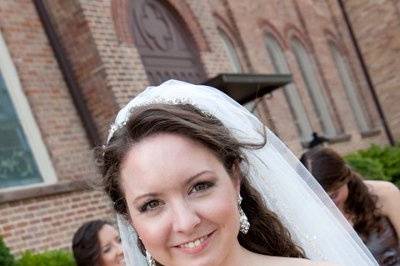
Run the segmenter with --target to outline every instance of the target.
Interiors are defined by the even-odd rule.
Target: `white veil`
[[[263,148],[256,150],[243,150],[249,161],[249,182],[261,193],[268,208],[276,213],[284,225],[290,232],[294,241],[304,250],[307,257],[312,260],[323,260],[349,266],[378,265],[374,258],[358,236],[317,182],[285,145],[272,132],[267,129],[267,143]],[[154,103],[189,103],[218,118],[232,133],[240,141],[250,141],[259,143],[262,139],[262,123],[246,109],[225,94],[216,89],[206,86],[196,85],[174,80],[169,80],[156,87],[149,87],[128,103],[118,114],[109,134],[110,139],[115,129],[125,124],[133,107]],[[118,224],[121,236],[127,266],[139,266],[146,265],[146,260],[137,246],[137,236],[131,226],[122,216],[118,215]]]

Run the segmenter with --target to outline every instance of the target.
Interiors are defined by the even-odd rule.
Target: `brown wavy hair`
[[[371,193],[361,177],[347,165],[340,155],[333,150],[328,148],[314,148],[303,154],[300,160],[327,192],[335,191],[346,183],[349,191],[347,200],[345,202],[345,212],[353,216],[353,227],[363,239],[367,237],[369,233],[376,230],[379,232],[381,229],[379,225],[379,222],[382,216],[378,207],[377,206],[377,196]]]
[[[146,106],[138,107],[132,110],[129,119],[126,124],[115,132],[109,142],[97,152],[104,190],[111,199],[117,212],[124,215],[128,215],[127,206],[123,193],[119,185],[121,163],[132,145],[154,134],[165,133],[177,134],[189,138],[202,144],[215,154],[231,177],[241,179],[240,192],[243,198],[241,205],[248,218],[251,225],[248,234],[239,233],[238,240],[243,247],[253,252],[266,255],[289,257],[305,257],[303,250],[294,244],[288,231],[282,224],[276,215],[267,208],[257,190],[251,186],[246,177],[246,169],[237,169],[239,164],[247,162],[241,148],[254,149],[263,147],[266,143],[266,136],[263,143],[241,143],[234,138],[226,127],[215,117],[202,111],[190,104],[151,104]],[[138,244],[144,252],[143,246],[139,239]]]
[[[113,226],[109,221],[99,220],[92,220],[94,221],[89,221],[80,226],[78,230],[74,234],[72,242],[72,249],[74,258],[77,266],[100,266],[100,261],[101,249],[98,235],[100,230],[106,225]]]

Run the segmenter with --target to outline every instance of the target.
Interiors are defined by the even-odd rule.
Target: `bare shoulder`
[[[268,257],[270,258],[266,259],[262,262],[260,260],[260,264],[256,264],[259,265],[261,266],[270,265],[291,266],[289,265],[304,266],[337,266],[337,264],[321,261],[312,261],[307,259],[297,258],[277,257]]]
[[[400,195],[400,191],[397,187],[397,186],[390,182],[386,181],[370,180],[366,180],[368,181],[364,181],[365,183],[369,188],[371,192],[380,198],[385,199],[385,198],[389,198],[398,195]]]
[[[339,265],[331,262],[321,261],[313,261],[312,264],[309,265],[322,266],[337,266]]]
[[[378,205],[381,209],[382,213],[390,218],[394,219],[394,216],[398,217],[399,214],[396,214],[399,210],[398,202],[400,201],[400,190],[392,183],[384,181],[373,181],[369,180],[364,183],[369,187],[370,191],[378,197]]]
[[[399,192],[399,190],[396,185],[395,185],[392,183],[387,181],[377,180],[364,180],[365,184],[371,189],[376,190],[377,193],[382,192]]]
[[[337,266],[337,264],[331,263],[332,262],[320,261],[312,261],[305,259],[297,259],[296,265],[313,266]]]

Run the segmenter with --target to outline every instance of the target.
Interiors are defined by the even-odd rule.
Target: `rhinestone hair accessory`
[[[135,106],[127,110],[125,118],[123,121],[113,123],[110,127],[108,134],[107,142],[111,139],[114,133],[121,128],[125,126],[133,110],[142,106],[144,106],[154,104],[162,104],[160,103],[174,105],[182,104],[189,104],[194,106],[198,108],[201,113],[206,117],[210,117],[214,119],[215,117],[211,114],[199,108],[190,98],[186,98],[171,100],[166,98],[160,97],[156,97],[156,98]],[[103,145],[104,149],[105,145]]]

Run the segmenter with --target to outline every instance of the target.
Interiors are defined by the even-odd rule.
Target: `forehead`
[[[99,230],[98,235],[98,237],[100,244],[103,244],[111,240],[118,234],[116,230],[110,225],[106,224]]]
[[[148,137],[131,147],[126,157],[121,166],[121,178],[123,189],[133,191],[147,190],[147,188],[164,188],[169,185],[173,186],[176,182],[181,182],[202,171],[209,171],[220,170],[222,165],[214,154],[203,145],[186,137],[174,134],[160,134]]]
[[[334,192],[341,193],[347,189],[347,182],[343,182],[339,183],[334,185],[336,186],[333,186],[330,190],[329,188],[329,192],[333,193]]]

